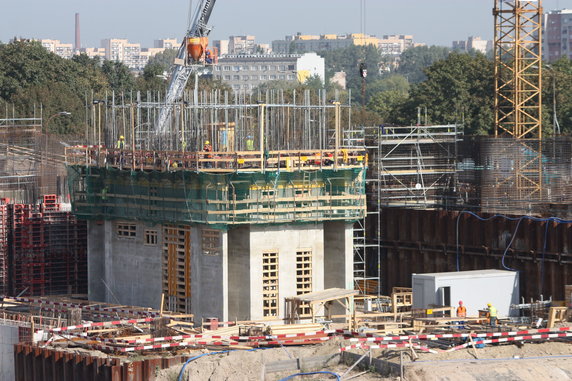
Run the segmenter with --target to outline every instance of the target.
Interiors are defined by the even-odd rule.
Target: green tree
[[[567,58],[562,58],[547,66],[543,71],[543,105],[544,111],[543,128],[546,133],[552,133],[553,117],[554,98],[556,98],[556,113],[562,134],[572,134],[572,89],[569,84],[572,83],[572,61]]]
[[[112,90],[118,93],[125,92],[134,89],[135,85],[135,80],[133,75],[125,64],[115,61],[104,61],[102,67],[102,71],[106,77]]]
[[[371,45],[366,46],[351,46],[347,48],[318,53],[325,59],[326,69],[326,82],[328,83],[335,73],[342,71],[346,73],[347,88],[351,91],[353,100],[356,103],[362,104],[362,79],[360,75],[359,68],[361,63],[365,63],[367,67],[368,72],[366,80],[366,100],[374,93],[367,91],[369,84],[374,83],[381,78],[379,67],[382,57],[378,49]]]
[[[432,65],[436,62],[447,58],[451,51],[449,48],[437,46],[421,46],[417,47],[413,47],[406,50],[401,54],[398,68],[394,72],[406,77],[410,83],[419,83],[426,79],[424,70]]]
[[[432,124],[447,123],[459,123],[464,122],[465,134],[469,135],[491,133],[494,123],[493,110],[494,88],[493,73],[494,63],[481,54],[473,55],[467,54],[451,53],[446,59],[435,63],[424,71],[427,77],[425,81],[413,86],[409,98],[392,109],[396,110],[389,117],[388,122],[397,124],[408,125],[417,123],[417,109],[427,109],[428,123]]]
[[[165,72],[169,72],[174,61],[177,56],[178,50],[176,49],[166,49],[162,52],[157,54],[149,59],[147,66],[153,65],[161,67],[162,69],[161,73]]]

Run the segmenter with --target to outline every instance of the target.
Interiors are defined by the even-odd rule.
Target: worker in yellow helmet
[[[497,319],[497,309],[490,303],[487,304],[488,309],[488,313],[490,324],[491,327],[494,328],[496,327]]]
[[[121,135],[118,140],[116,146],[117,149],[124,149],[125,147],[125,140],[124,136]]]

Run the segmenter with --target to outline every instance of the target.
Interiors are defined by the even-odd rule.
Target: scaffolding
[[[368,208],[365,218],[357,221],[354,226],[354,272],[355,286],[362,294],[381,295],[381,250],[380,246],[381,236],[381,211],[383,207],[405,206],[412,208],[428,208],[454,205],[457,201],[456,197],[458,168],[457,163],[457,144],[461,140],[463,131],[456,125],[439,125],[433,126],[388,127],[384,126],[367,127],[346,133],[345,145],[349,148],[362,145],[368,150],[368,166],[366,182]]]
[[[16,204],[4,202],[0,205],[1,239],[0,263],[3,267],[0,295],[32,295],[39,296],[59,294],[87,294],[87,223],[78,220],[68,211],[61,210],[61,205],[55,195],[45,195],[40,204]]]

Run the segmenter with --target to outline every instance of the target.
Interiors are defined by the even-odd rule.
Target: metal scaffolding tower
[[[381,280],[381,215],[383,207],[399,207],[426,208],[447,206],[456,202],[454,194],[457,182],[457,143],[461,140],[463,131],[456,125],[442,125],[438,126],[423,126],[389,127],[381,126],[365,127],[358,130],[345,130],[344,148],[365,147],[368,153],[368,163],[366,183],[367,201],[368,208],[365,218],[357,221],[354,226],[354,277],[355,289],[364,294],[381,296]]]
[[[514,176],[498,186],[501,192],[512,194],[520,200],[531,199],[540,199],[542,195],[542,146],[539,142],[542,138],[542,27],[543,8],[542,1],[506,0],[496,0],[493,12],[495,19],[495,35],[494,44],[495,66],[495,136],[512,137],[521,145],[521,150],[527,153],[526,159],[515,162]],[[511,190],[502,190],[503,186],[509,186]]]

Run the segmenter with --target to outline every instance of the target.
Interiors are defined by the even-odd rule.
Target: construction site
[[[86,98],[87,129],[81,139],[56,138],[45,133],[46,120],[63,115],[43,115],[40,107],[30,118],[17,118],[6,106],[0,122],[0,238],[0,380],[32,381],[41,380],[282,380],[299,379],[376,380],[510,380],[569,379],[572,372],[572,325],[569,321],[572,293],[572,138],[542,135],[542,1],[495,1],[495,136],[465,136],[462,124],[398,126],[364,126],[353,123],[351,96],[344,92],[276,90],[246,94],[200,89],[198,74],[216,63],[207,59],[208,23],[215,1],[202,0],[172,68],[168,93],[108,94],[105,100]],[[194,90],[186,84],[194,76]]]

